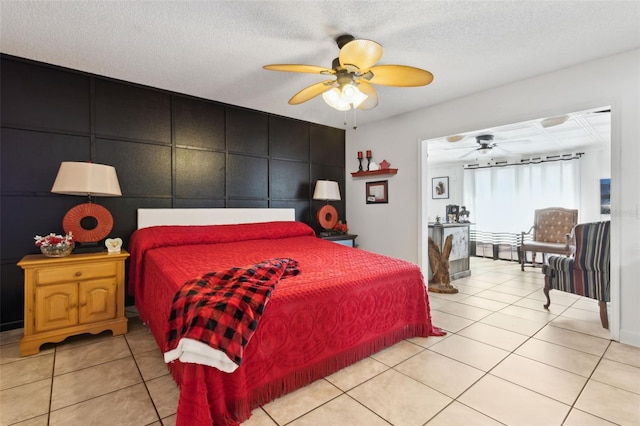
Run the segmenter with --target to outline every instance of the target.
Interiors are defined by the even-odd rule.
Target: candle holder
[[[367,164],[367,171],[370,171],[370,166],[372,157],[371,152],[372,151],[368,151],[366,152]]]
[[[358,151],[357,153],[357,157],[359,164],[358,171],[363,171],[362,162],[363,158],[363,154],[362,151]]]

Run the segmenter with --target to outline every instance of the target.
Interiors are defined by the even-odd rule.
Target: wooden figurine
[[[453,294],[458,293],[458,289],[452,286],[450,282],[449,267],[449,258],[452,247],[452,242],[453,234],[446,237],[443,247],[442,254],[437,244],[429,237],[428,240],[428,248],[429,262],[432,272],[432,277],[428,283],[428,290],[437,293],[444,293]]]

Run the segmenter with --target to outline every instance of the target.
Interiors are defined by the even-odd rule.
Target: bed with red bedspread
[[[289,392],[335,372],[403,339],[418,336],[442,335],[442,331],[432,326],[426,289],[420,269],[412,263],[318,239],[310,227],[300,222],[270,222],[233,225],[189,226],[157,226],[136,230],[130,241],[129,293],[133,296],[141,319],[148,325],[161,349],[167,350],[168,321],[174,297],[185,283],[207,272],[256,264],[272,258],[294,259],[300,272],[278,282],[265,308],[259,323],[244,351],[241,363],[231,374],[210,366],[176,360],[167,364],[180,389],[177,419],[179,425],[234,425],[248,419],[253,409]]]

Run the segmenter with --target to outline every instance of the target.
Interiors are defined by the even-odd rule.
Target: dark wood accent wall
[[[323,203],[311,200],[315,181],[320,179],[338,180],[344,198],[345,168],[345,136],[342,130],[89,74],[2,54],[1,59],[0,232],[1,283],[0,288],[0,326],[4,329],[21,327],[23,316],[23,275],[16,263],[26,254],[39,252],[33,241],[34,234],[62,233],[62,219],[67,210],[85,200],[80,197],[52,194],[50,190],[61,161],[91,161],[116,167],[123,197],[95,199],[110,210],[114,218],[114,227],[109,237],[122,237],[127,248],[129,237],[136,227],[136,209],[155,207],[278,207],[295,208],[297,220],[307,223],[318,229],[314,213]],[[341,219],[345,217],[344,200],[334,203]]]

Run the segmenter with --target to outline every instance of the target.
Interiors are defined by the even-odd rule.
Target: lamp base
[[[82,243],[76,243],[75,247],[73,251],[74,254],[93,253],[108,251],[106,247],[98,242],[84,242]]]
[[[326,204],[318,210],[317,215],[317,220],[320,225],[325,231],[329,231],[333,229],[338,222],[338,215],[337,210],[332,205]]]
[[[113,226],[113,218],[109,211],[104,207],[94,203],[89,202],[77,205],[69,210],[65,215],[63,219],[63,228],[66,233],[72,232],[75,241],[82,243],[100,241],[107,237]],[[90,226],[84,227],[82,222],[86,219],[90,221]]]

